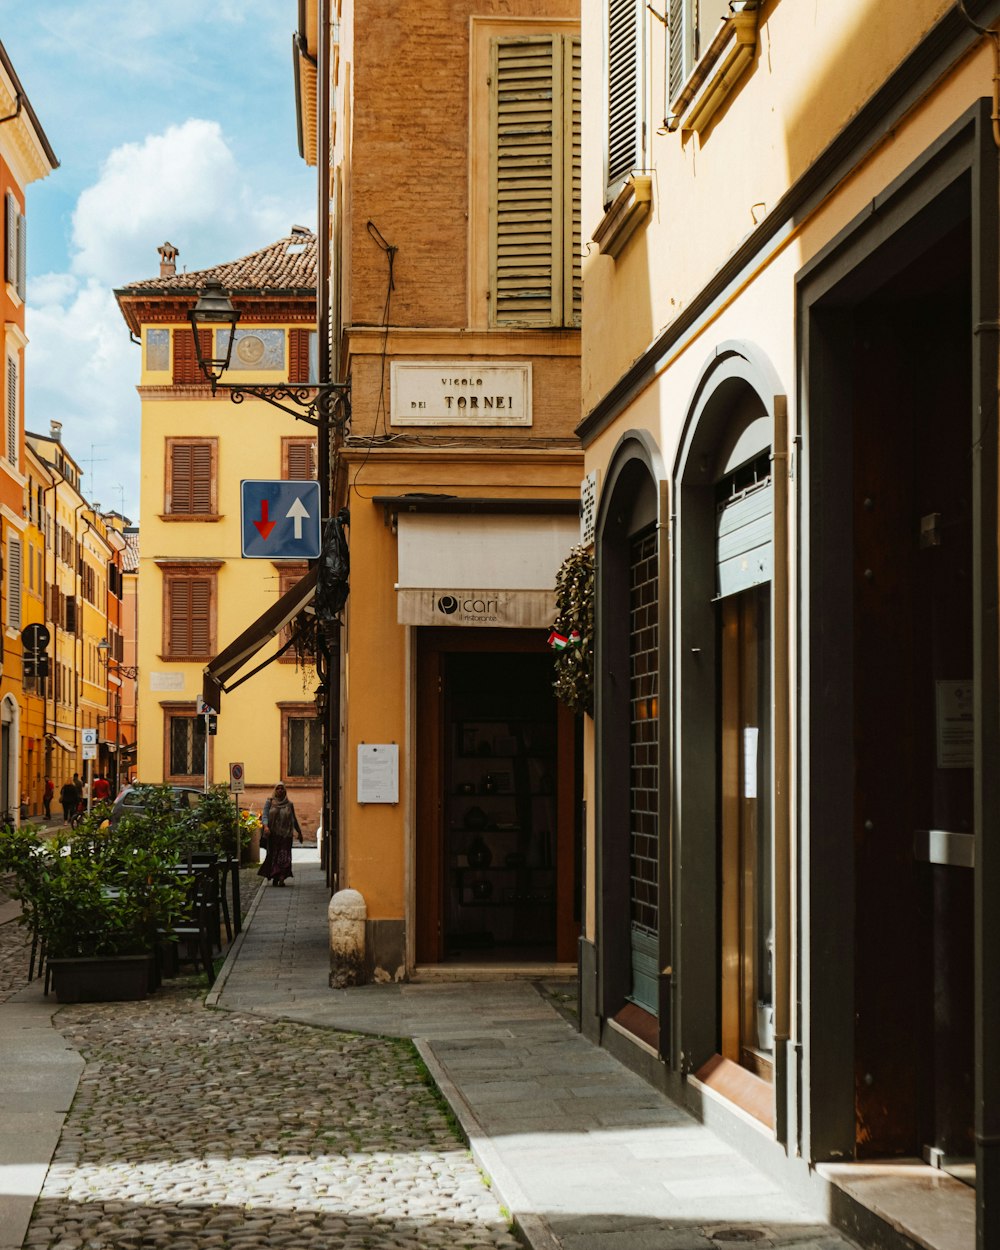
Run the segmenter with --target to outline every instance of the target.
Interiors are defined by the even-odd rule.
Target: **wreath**
[[[593,710],[594,560],[593,554],[583,547],[573,547],[556,576],[556,596],[557,616],[549,635],[548,642],[554,653],[555,676],[553,686],[556,697],[574,712],[592,715]]]

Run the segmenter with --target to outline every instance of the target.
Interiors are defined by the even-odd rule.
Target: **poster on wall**
[[[398,746],[394,744],[358,744],[357,802],[398,804]]]
[[[935,685],[936,766],[941,769],[964,768],[973,768],[974,731],[973,684],[971,680],[938,680]]]

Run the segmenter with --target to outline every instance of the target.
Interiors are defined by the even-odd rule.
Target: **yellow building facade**
[[[366,977],[379,980],[438,975],[461,966],[572,967],[576,959],[578,810],[574,800],[575,723],[553,700],[550,633],[556,572],[579,536],[580,453],[573,431],[579,417],[579,24],[575,2],[519,0],[501,7],[429,3],[401,23],[391,4],[303,5],[297,67],[301,149],[332,196],[318,234],[329,242],[319,303],[333,349],[322,376],[350,385],[350,423],[334,423],[328,510],[349,512],[350,594],[341,619],[327,618],[329,787],[325,853],[331,888],[358,890],[367,906]],[[435,90],[414,93],[414,83],[432,81]]]
[[[192,785],[229,782],[231,764],[243,764],[246,788],[240,802],[258,810],[278,779],[285,780],[304,829],[311,834],[318,822],[321,764],[315,713],[315,677],[311,661],[291,648],[249,683],[225,695],[213,734],[199,705],[205,665],[307,572],[304,560],[242,558],[241,481],[315,478],[315,431],[256,398],[235,405],[224,390],[214,396],[198,367],[188,315],[207,279],[219,278],[242,313],[227,381],[275,384],[308,381],[314,344],[316,243],[309,231],[297,230],[259,253],[200,272],[176,274],[176,248],[162,246],[160,277],[115,292],[128,327],[142,340],[141,545],[138,563],[135,661],[139,670],[137,780]],[[268,657],[284,644],[278,638]]]
[[[756,1159],[790,1180],[825,1172],[829,1210],[851,1209],[856,1235],[928,1244],[913,1192],[933,1185],[937,1216],[982,1248],[1000,1243],[1000,1014],[990,972],[999,958],[994,763],[1000,739],[997,616],[998,123],[994,101],[999,5],[931,0],[804,5],[791,0],[655,6],[584,2],[584,256],[583,418],[578,428],[596,498],[596,703],[585,737],[586,861],[581,977],[584,1031],[697,1111],[710,1109]],[[913,1159],[905,1185],[873,1214],[851,1186],[873,1160]]]

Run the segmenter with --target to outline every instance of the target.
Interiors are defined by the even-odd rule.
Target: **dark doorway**
[[[514,963],[573,961],[578,921],[578,813],[575,798],[575,719],[554,699],[552,655],[536,637],[508,631],[455,631],[423,631],[419,668],[418,727],[417,942],[417,962]]]
[[[973,497],[973,253],[967,181],[959,180],[847,274],[810,313],[811,510],[811,827],[814,1025],[818,1050],[832,1047],[826,1082],[849,1053],[854,1115],[842,1125],[858,1157],[919,1156],[971,1178],[975,1069],[974,951],[975,715]],[[837,1002],[850,969],[850,1020],[824,1019],[826,1003]]]
[[[963,222],[853,309],[849,367],[852,375],[853,423],[855,844],[857,904],[857,1045],[855,1070],[858,1155],[919,1154],[957,1165],[973,1156],[973,875],[970,849],[974,835],[971,460],[971,242],[968,222]]]

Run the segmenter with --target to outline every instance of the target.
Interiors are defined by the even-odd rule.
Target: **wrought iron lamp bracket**
[[[318,428],[324,425],[346,427],[350,417],[350,383],[316,383],[297,385],[238,384],[214,382],[212,388],[214,394],[218,390],[228,391],[232,403],[241,404],[248,398],[260,399],[299,420]]]

